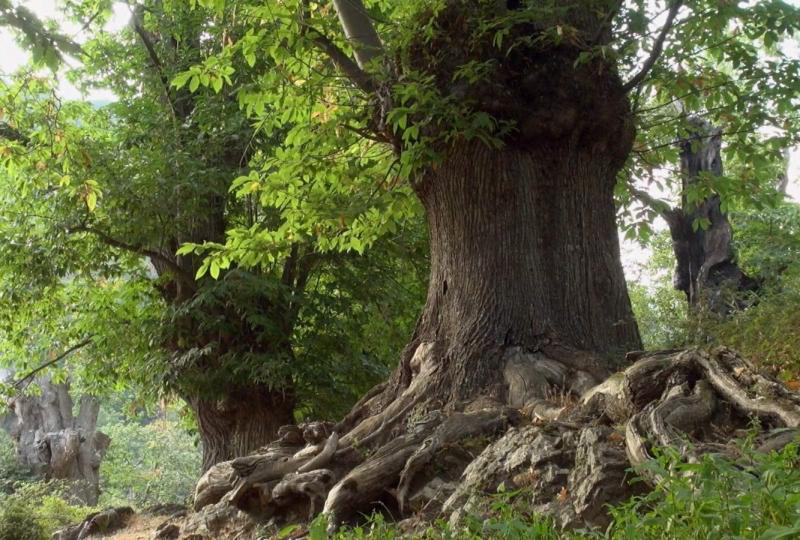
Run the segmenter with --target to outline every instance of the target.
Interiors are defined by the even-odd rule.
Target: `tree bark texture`
[[[275,440],[280,427],[292,423],[295,403],[294,395],[255,384],[251,386],[230,387],[216,399],[206,399],[196,396],[189,396],[187,400],[196,417],[203,451],[203,472],[218,463],[247,455]]]
[[[721,151],[722,131],[699,118],[691,118],[692,132],[681,144],[681,169],[683,188],[682,207],[669,210],[664,213],[670,229],[676,261],[673,282],[675,289],[685,293],[690,306],[709,310],[720,315],[726,315],[734,309],[743,307],[747,302],[741,298],[741,293],[758,290],[758,281],[746,275],[736,262],[733,247],[733,231],[726,214],[722,212],[720,196],[714,193],[697,204],[687,202],[685,194],[699,179],[702,174],[722,175],[723,169]]]
[[[82,502],[89,505],[96,505],[99,494],[99,466],[111,441],[109,437],[96,429],[100,403],[92,396],[81,396],[77,417],[73,415],[73,403],[68,383],[53,383],[45,376],[36,381],[41,390],[41,395],[20,396],[13,400],[13,410],[15,419],[10,432],[15,441],[20,462],[31,469],[38,477],[71,481],[71,493]]]
[[[420,341],[434,343],[447,374],[445,393],[452,391],[454,398],[465,399],[498,382],[506,349],[517,346],[529,351],[549,351],[557,347],[592,352],[594,361],[585,367],[600,377],[614,370],[628,350],[640,348],[640,339],[630,306],[620,258],[612,193],[616,170],[606,157],[589,149],[554,146],[540,149],[509,148],[498,151],[476,142],[451,149],[446,160],[417,187],[425,208],[430,231],[431,271],[427,303],[416,334]]]

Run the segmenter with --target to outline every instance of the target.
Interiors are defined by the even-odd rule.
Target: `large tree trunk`
[[[188,397],[187,400],[196,417],[203,451],[203,472],[218,463],[247,455],[275,440],[280,427],[292,423],[295,400],[292,394],[278,390],[272,390],[265,386],[255,384],[251,386],[231,388],[219,399],[207,399],[197,396]]]
[[[550,400],[555,394],[579,396],[623,364],[625,352],[642,346],[629,302],[620,260],[613,195],[616,176],[632,146],[633,130],[627,98],[613,67],[601,60],[581,64],[575,61],[579,51],[565,45],[548,51],[515,49],[507,54],[493,45],[488,34],[483,49],[464,27],[484,19],[487,11],[506,7],[451,0],[443,10],[420,15],[435,17],[436,39],[423,38],[408,50],[409,68],[435,73],[437,89],[444,95],[457,96],[472,110],[480,110],[517,126],[498,149],[475,139],[456,138],[437,149],[442,159],[416,174],[413,186],[424,206],[430,230],[431,273],[427,302],[414,336],[390,382],[366,396],[334,430],[324,448],[311,426],[300,430],[311,448],[297,455],[285,454],[300,437],[290,430],[263,454],[214,467],[198,485],[198,500],[207,505],[222,496],[241,508],[263,505],[265,485],[284,504],[303,492],[310,499],[313,513],[321,501],[333,524],[368,509],[378,501],[404,509],[419,480],[418,475],[439,449],[465,438],[495,433],[520,417],[517,409],[537,417],[551,417],[558,412]],[[460,66],[475,60],[476,51],[498,67],[491,77],[468,85],[455,75]],[[602,41],[607,30],[598,19],[570,13],[566,22]],[[470,462],[461,454],[452,470],[461,471]],[[385,499],[388,490],[395,494],[392,502]]]
[[[627,469],[648,459],[647,439],[670,445],[688,433],[728,437],[754,413],[771,427],[800,425],[800,398],[757,374],[752,365],[729,351],[655,354],[601,383],[616,367],[641,357],[623,352],[641,347],[619,259],[613,187],[634,139],[627,95],[612,65],[604,58],[583,61],[568,40],[525,46],[542,29],[532,23],[517,26],[506,40],[520,45],[506,52],[495,45],[493,32],[479,32],[481,23],[520,7],[522,3],[449,0],[436,10],[422,11],[420,26],[430,33],[404,51],[409,70],[431,74],[439,94],[464,104],[465,113],[480,111],[515,126],[494,148],[422,118],[418,128],[436,141],[437,160],[414,177],[413,186],[425,209],[430,230],[431,274],[427,302],[411,342],[390,381],[367,394],[339,424],[288,426],[280,430],[280,438],[258,453],[212,467],[197,485],[195,507],[211,516],[229,506],[290,523],[323,511],[333,526],[373,510],[388,510],[389,515],[437,517],[442,510],[455,519],[471,494],[494,492],[501,482],[510,489],[529,487],[542,513],[555,514],[563,525],[602,525],[605,505],[631,494],[625,483]],[[608,20],[594,15],[609,9],[608,2],[563,3],[563,14],[542,22],[543,29],[562,24],[597,46],[609,42]],[[497,68],[478,82],[465,82],[457,70],[473,61]],[[752,400],[754,387],[770,387],[770,398]],[[712,423],[729,431],[705,429]]]
[[[71,493],[84,504],[95,505],[99,495],[99,466],[110,443],[110,437],[96,430],[99,402],[92,396],[82,396],[77,417],[73,416],[73,403],[67,383],[55,384],[45,377],[36,380],[42,394],[16,397],[12,403],[16,421],[12,424],[10,432],[15,441],[20,462],[31,469],[38,476],[45,479],[70,480]]]
[[[543,351],[547,355],[560,357],[558,350],[587,351],[583,365],[573,365],[601,378],[619,366],[625,352],[642,346],[629,302],[620,258],[612,190],[617,172],[606,157],[589,149],[558,147],[534,150],[510,148],[498,151],[477,142],[453,148],[445,161],[416,187],[425,208],[430,231],[431,273],[427,302],[417,332],[417,341],[436,344],[442,393],[462,400],[486,391],[502,381],[504,354],[509,347],[520,347],[529,352]]]

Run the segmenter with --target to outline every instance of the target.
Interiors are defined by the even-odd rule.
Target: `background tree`
[[[353,269],[351,254],[329,256],[305,238],[260,239],[269,258],[257,266],[211,261],[177,250],[183,244],[222,245],[228,225],[248,228],[281,223],[280,216],[250,198],[234,199],[228,194],[233,181],[248,170],[248,161],[270,157],[269,132],[248,122],[234,96],[220,90],[235,72],[215,57],[241,31],[233,11],[226,12],[220,25],[185,7],[167,11],[157,2],[135,8],[130,28],[115,36],[101,34],[83,45],[84,65],[73,73],[85,84],[100,84],[115,91],[120,100],[99,108],[61,101],[44,78],[24,74],[8,85],[3,95],[6,123],[24,138],[7,138],[2,150],[8,181],[3,197],[7,294],[25,307],[6,312],[8,356],[59,337],[91,340],[78,371],[90,381],[132,380],[150,388],[170,388],[183,397],[194,410],[203,444],[205,466],[248,452],[272,440],[279,426],[293,421],[295,409],[319,410],[329,393],[358,392],[383,374],[381,355],[386,344],[364,342],[358,329],[386,335],[385,326],[408,325],[407,303],[399,300],[385,270],[398,270],[398,237],[373,253],[375,265]],[[168,86],[174,75],[201,62],[216,74],[204,73],[181,91]],[[258,79],[265,65],[252,72],[240,68],[242,86]],[[339,377],[320,377],[321,367],[339,363]],[[354,289],[341,289],[334,276],[341,269]],[[332,323],[325,331],[308,332],[310,321]],[[414,290],[417,278],[393,278]],[[410,247],[419,237],[413,235],[401,244]],[[66,305],[54,306],[53,291]],[[358,315],[344,320],[343,309]],[[39,324],[23,331],[25,321]]]
[[[74,405],[68,383],[55,382],[46,377],[41,377],[34,382],[38,388],[37,395],[20,395],[12,400],[11,407],[13,418],[8,431],[15,443],[18,462],[23,467],[30,469],[36,478],[47,480],[68,480],[69,495],[81,503],[91,506],[97,504],[100,492],[99,483],[99,472],[101,463],[111,441],[107,435],[96,428],[100,405],[95,397],[88,395],[81,396],[77,415],[73,414]]]
[[[718,193],[713,193],[700,200],[695,200],[698,182],[714,182],[702,176],[721,176],[723,171],[721,131],[699,118],[689,118],[690,131],[681,143],[680,162],[680,171],[682,178],[681,207],[672,207],[635,188],[631,188],[633,195],[653,207],[667,223],[672,239],[676,263],[673,278],[674,287],[685,294],[688,303],[694,309],[707,311],[723,316],[747,304],[746,294],[755,292],[758,288],[758,281],[744,273],[736,262],[733,244],[733,230],[726,214],[722,209],[722,201]]]

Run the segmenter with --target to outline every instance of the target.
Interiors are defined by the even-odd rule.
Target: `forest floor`
[[[102,535],[97,538],[102,538],[118,540],[151,540],[157,528],[171,516],[167,515],[140,515],[136,514],[131,520],[125,528],[110,535]]]

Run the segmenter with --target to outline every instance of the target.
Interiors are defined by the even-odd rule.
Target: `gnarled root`
[[[708,352],[694,350],[631,354],[632,366],[600,383],[602,362],[584,352],[569,356],[566,348],[528,352],[516,346],[503,351],[503,392],[492,391],[467,403],[441,403],[435,399],[438,369],[433,345],[422,343],[413,358],[411,381],[385,401],[389,386],[379,387],[358,406],[363,408],[336,426],[318,423],[282,428],[281,439],[255,454],[212,467],[198,485],[195,508],[221,501],[278,523],[311,517],[322,509],[333,526],[376,508],[389,512],[392,517],[448,515],[454,524],[479,506],[482,495],[494,493],[502,486],[527,492],[534,511],[550,515],[562,526],[595,526],[607,523],[606,507],[633,495],[628,471],[650,459],[653,445],[675,447],[690,461],[707,452],[734,454],[729,441],[757,420],[765,433],[759,443],[764,452],[779,449],[792,441],[800,430],[800,398],[769,377],[759,374],[752,364],[727,348]],[[376,412],[369,408],[378,402],[385,404]],[[339,434],[333,428],[348,429]]]

